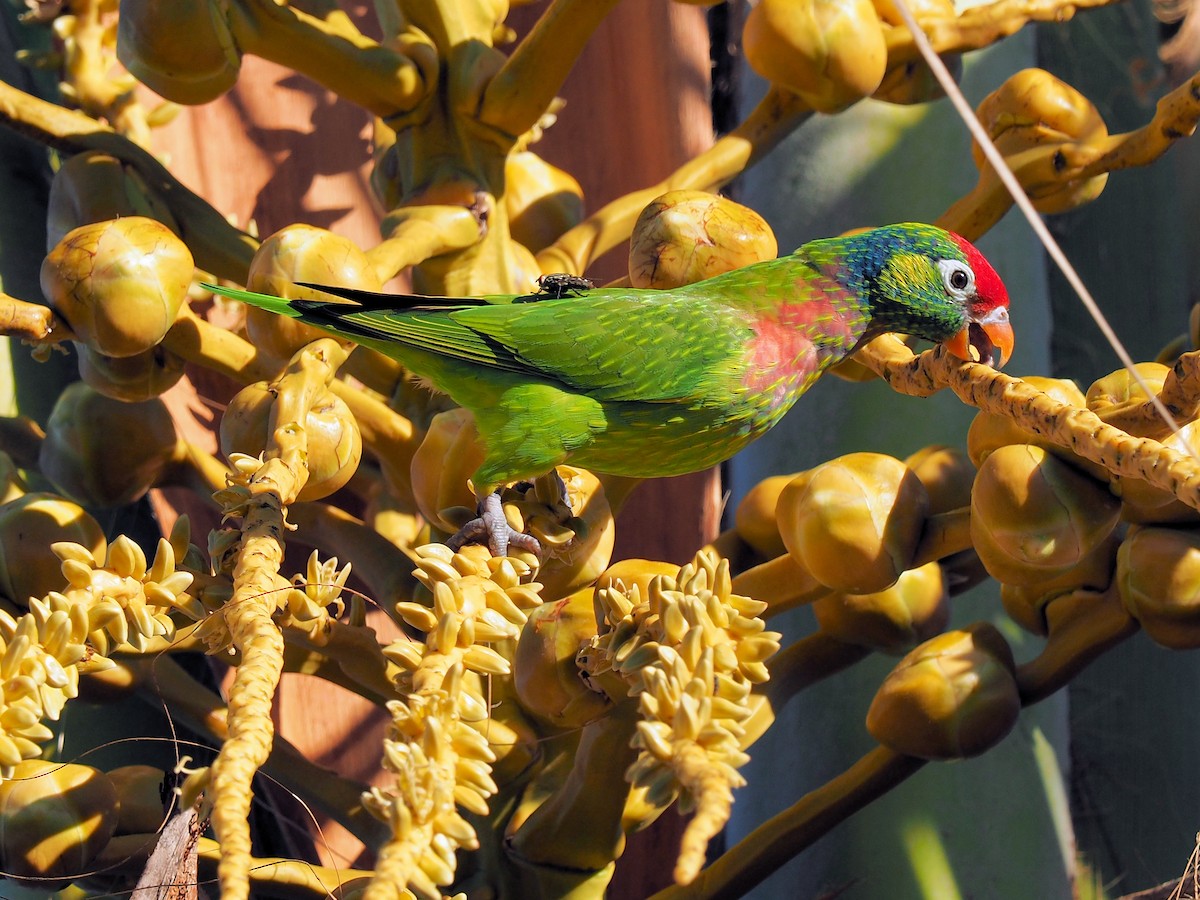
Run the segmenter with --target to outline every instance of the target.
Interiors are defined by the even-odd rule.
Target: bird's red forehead
[[[975,274],[976,290],[979,299],[976,308],[982,313],[998,307],[1009,307],[1009,299],[1005,285],[996,271],[975,246],[960,235],[951,233],[952,237],[965,254],[967,262]]]

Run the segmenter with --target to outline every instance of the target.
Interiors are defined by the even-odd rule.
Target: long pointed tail
[[[295,318],[303,317],[303,312],[292,306],[292,301],[272,295],[203,283],[202,286],[217,294],[261,308],[277,314]]]

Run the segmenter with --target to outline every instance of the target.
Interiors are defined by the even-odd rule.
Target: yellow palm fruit
[[[240,69],[241,54],[227,23],[228,10],[213,0],[182,4],[164,0],[126,0],[121,9],[117,35],[117,55],[122,64],[141,82],[161,96],[174,102],[191,105],[207,103],[222,95],[236,83]]]
[[[879,592],[863,594],[831,593],[813,603],[812,608],[822,632],[845,642],[889,653],[903,653],[944,630],[949,621],[950,608],[947,585],[940,565],[935,561],[903,572],[895,584]]]
[[[1113,489],[1125,503],[1123,514],[1127,520],[1145,523],[1158,523],[1196,520],[1198,513],[1166,491],[1153,487],[1141,478],[1111,474],[1110,479]],[[1115,423],[1136,435],[1139,430],[1120,419],[1142,407],[1149,398],[1126,368],[1121,368],[1093,383],[1087,391],[1086,405],[1104,421]],[[1160,438],[1165,445],[1184,454],[1200,451],[1200,422],[1193,421],[1184,424],[1179,432]],[[1161,391],[1170,370],[1167,366],[1154,362],[1136,363],[1137,370],[1155,395]]]
[[[510,233],[513,239],[535,253],[545,248],[570,228],[582,221],[584,208],[583,191],[577,180],[568,173],[552,165],[533,152],[525,150],[510,153],[505,162],[505,188],[503,200],[508,214]]]
[[[476,500],[469,486],[469,478],[483,461],[483,450],[479,441],[473,415],[465,409],[456,408],[436,415],[411,461],[411,484],[417,507],[427,522],[448,533],[452,533],[473,516]]]
[[[1131,410],[1142,407],[1149,398],[1127,368],[1123,367],[1091,383],[1085,395],[1086,406],[1104,421],[1109,421]],[[1137,372],[1155,394],[1160,392],[1170,371],[1168,366],[1155,362],[1142,362],[1134,365]]]
[[[976,471],[968,456],[960,449],[942,445],[930,445],[907,457],[904,462],[913,471],[924,486],[929,497],[931,514],[942,513],[968,506]]]
[[[374,269],[363,250],[350,240],[327,230],[303,224],[294,224],[284,228],[264,240],[255,254],[246,281],[247,289],[292,299],[330,299],[328,295],[310,288],[298,287],[297,282],[324,284],[379,292],[382,286]],[[301,347],[321,337],[329,337],[328,333],[292,318],[248,306],[246,310],[246,330],[250,339],[258,349],[278,359],[289,359]]]
[[[1071,452],[1021,427],[1010,418],[980,411],[975,416],[968,430],[967,441],[967,453],[977,468],[998,447],[1015,444],[1029,444],[1041,447],[1099,479],[1108,479],[1108,471],[1104,467],[1084,459]],[[1073,407],[1084,408],[1086,404],[1084,394],[1072,380],[1037,376],[1025,376],[1022,381],[1042,392],[1053,399]]]
[[[1121,503],[1102,485],[1035,445],[1008,445],[993,451],[980,468],[972,494],[971,538],[979,557],[992,576],[1005,583],[1031,586],[1063,574],[1079,563],[1105,539],[1117,523]]]
[[[346,484],[356,471],[362,452],[361,435],[356,421],[343,401],[327,389],[317,396],[303,422],[307,442],[306,459],[309,476],[297,498],[301,501],[317,500],[328,496]],[[273,412],[277,391],[265,382],[257,382],[242,389],[231,400],[221,420],[220,439],[222,453],[230,460],[235,453],[256,457],[263,453],[271,437],[271,427],[283,424],[274,422]]]
[[[126,403],[108,398],[81,382],[74,382],[60,394],[47,421],[46,436],[39,450],[39,470],[65,494],[87,506],[114,507],[135,501],[153,487],[174,454],[177,440],[174,423],[164,403],[157,398],[138,403]]]
[[[1189,649],[1200,646],[1200,532],[1194,529],[1153,527],[1132,528],[1118,550],[1116,580],[1122,602],[1150,637],[1161,645],[1175,649]]]
[[[183,358],[167,350],[161,345],[132,356],[122,357],[105,356],[87,345],[76,342],[75,347],[78,355],[80,378],[99,393],[112,399],[129,403],[143,402],[159,396],[178,382],[184,373],[186,362]]]
[[[764,558],[776,558],[787,551],[780,534],[776,512],[780,493],[796,475],[780,475],[766,478],[750,489],[739,504],[735,512],[734,527],[741,539]]]
[[[881,744],[897,752],[925,759],[954,759],[976,756],[991,748],[1008,733],[1017,720],[1021,704],[1014,675],[1015,666],[1011,650],[998,630],[989,624],[981,623],[934,637],[905,656],[889,674],[874,697],[866,718],[867,729]]]
[[[41,287],[51,305],[65,320],[79,339],[106,356],[123,357],[140,354],[156,346],[167,332],[187,298],[194,270],[193,258],[185,244],[165,225],[144,217],[132,216],[85,225],[70,231],[49,253],[41,266]]]
[[[1114,577],[1117,549],[1121,541],[1115,529],[1078,563],[1059,575],[1020,585],[1002,583],[1001,588],[1001,601],[1006,612],[1019,625],[1034,634],[1044,635],[1048,633],[1047,607],[1057,598],[1080,590],[1102,592],[1110,586]]]
[[[69,232],[79,226],[128,216],[145,216],[173,226],[174,220],[168,207],[148,189],[136,172],[115,157],[99,151],[86,151],[66,158],[54,176],[49,193],[47,216],[47,250],[51,249]]]
[[[1041,69],[1029,68],[1012,75],[1003,85],[983,100],[977,109],[978,117],[999,149],[1011,163],[1024,151],[1066,143],[1094,144],[1108,136],[1107,126],[1092,103],[1070,85]],[[1039,212],[1046,214],[1061,213],[1093,200],[1103,191],[1108,177],[1106,173],[1085,180],[1031,187],[1030,196]],[[985,163],[982,151],[973,143],[972,152],[977,167],[983,170]]]
[[[166,816],[163,793],[167,781],[164,771],[150,765],[134,764],[109,770],[106,774],[118,796],[118,819],[114,834],[156,834],[164,823]]]
[[[833,589],[853,593],[880,591],[895,583],[901,573],[910,567],[928,513],[929,499],[924,487],[913,471],[897,458],[875,453],[852,453],[829,461],[793,479],[781,492],[778,504],[778,520],[783,541],[789,552],[820,582]]]
[[[875,99],[898,104],[912,104],[925,102],[942,97],[944,93],[927,63],[917,58],[888,68],[880,86],[873,94]],[[907,5],[919,22],[938,20],[953,22],[956,14],[953,0],[908,0]],[[893,29],[903,29],[906,35],[908,27],[892,0],[872,0],[882,22],[885,35]],[[957,81],[961,75],[962,69],[961,56],[954,54],[941,57]]]
[[[644,208],[635,223],[631,239],[628,270],[631,284],[636,288],[666,289],[693,283],[757,262],[777,257],[778,246],[770,227],[758,213],[729,199],[705,191],[677,190],[662,194]]]
[[[743,42],[746,58],[752,69],[767,80],[799,95],[820,112],[835,112],[877,91],[886,71],[887,49],[879,16],[869,0],[760,0],[747,17],[743,32]]]
[[[513,660],[514,684],[518,698],[526,711],[557,728],[567,729],[580,727],[604,714],[611,704],[605,695],[592,690],[584,680],[576,661],[577,652],[596,635],[598,630],[593,604],[593,588],[581,589],[561,600],[544,603],[532,610],[522,629]]]
[[[615,541],[615,520],[600,479],[587,470],[561,465],[553,472],[535,479],[531,484],[520,483],[503,491],[502,498],[506,514],[513,525],[537,538],[545,556],[537,574],[544,600],[554,600],[592,583],[608,567]]]
[[[0,858],[7,878],[40,890],[53,890],[63,887],[76,876],[87,872],[94,857],[111,839],[118,820],[117,792],[103,772],[89,766],[27,759],[16,766],[12,777],[0,782]]]
[[[82,507],[71,501],[49,493],[29,493],[0,506],[0,593],[23,608],[31,596],[41,598],[52,591],[62,590],[65,582],[61,569],[61,560],[49,550],[52,544],[65,541],[80,544],[94,555],[103,558],[107,545],[102,528]]]

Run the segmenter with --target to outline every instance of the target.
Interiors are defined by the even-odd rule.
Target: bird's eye
[[[939,260],[938,266],[941,270],[946,290],[952,294],[959,295],[970,293],[974,286],[974,276],[969,266],[957,260]]]

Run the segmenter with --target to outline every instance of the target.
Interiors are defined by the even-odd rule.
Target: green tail
[[[202,287],[209,289],[214,293],[264,309],[273,313],[295,318],[301,318],[304,313],[292,307],[290,300],[270,295],[244,290],[202,283]]]

